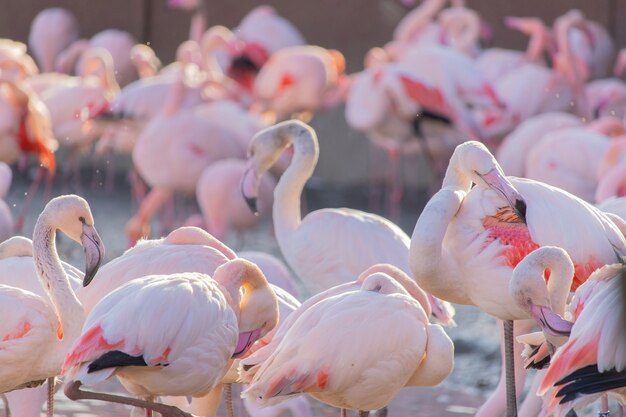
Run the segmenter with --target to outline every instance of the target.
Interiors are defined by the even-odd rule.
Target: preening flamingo
[[[3,383],[0,387],[1,392],[38,385],[48,378],[53,378],[61,373],[63,358],[76,338],[80,335],[80,328],[84,319],[84,311],[73,291],[56,252],[55,240],[57,228],[61,230],[72,239],[80,243],[84,247],[86,258],[86,272],[83,279],[83,285],[89,284],[95,274],[104,254],[104,248],[93,225],[93,218],[87,202],[78,196],[69,195],[55,198],[48,203],[38,218],[33,235],[33,262],[27,261],[30,265],[34,264],[36,273],[47,296],[40,296],[37,291],[32,292],[17,286],[1,285],[3,317],[2,328]],[[52,408],[50,403],[48,416],[52,416]],[[24,280],[26,285],[33,285],[28,280]],[[26,369],[21,365],[28,362]],[[28,278],[28,274],[19,278]]]
[[[427,294],[405,273],[395,266],[388,264],[375,264],[367,269],[357,276],[355,280],[332,287],[309,298],[299,305],[294,313],[280,321],[279,325],[275,332],[272,339],[268,341],[267,345],[253,350],[251,355],[241,361],[240,380],[243,382],[250,382],[258,370],[267,359],[276,349],[292,326],[306,310],[315,305],[321,301],[342,294],[359,290],[363,284],[365,279],[371,275],[381,273],[394,280],[399,285],[413,298],[420,304],[427,316],[431,314],[431,309]]]
[[[283,256],[310,292],[314,294],[339,284],[351,281],[354,277],[373,264],[388,263],[397,266],[406,273],[410,273],[408,257],[409,237],[395,224],[380,216],[348,208],[317,210],[302,218],[300,207],[300,198],[304,185],[313,173],[319,153],[317,138],[314,129],[302,122],[293,120],[279,123],[258,133],[251,141],[249,151],[249,168],[242,179],[242,192],[252,209],[256,210],[256,197],[261,176],[275,163],[286,148],[293,143],[294,155],[290,164],[279,180],[274,192],[273,218],[275,234]],[[451,322],[451,306],[431,297],[435,316],[444,322]]]
[[[592,206],[561,190],[535,181],[504,177],[500,167],[484,145],[476,142],[468,142],[458,146],[450,162],[442,188],[428,203],[417,221],[411,240],[410,259],[413,275],[419,285],[434,295],[452,302],[474,305],[502,320],[525,319],[529,316],[510,299],[508,285],[513,268],[527,253],[542,245],[558,245],[568,251],[576,266],[573,289],[584,282],[592,271],[599,267],[616,261],[614,247],[625,250],[626,241],[612,221]],[[587,237],[585,245],[580,245],[577,237],[583,228]]]
[[[107,295],[91,312],[84,326],[82,335],[66,358],[64,370],[71,380],[65,387],[66,395],[75,400],[88,398],[128,404],[154,410],[166,416],[188,415],[173,407],[152,402],[150,398],[160,395],[204,395],[220,381],[228,369],[230,359],[242,356],[254,341],[263,336],[275,326],[278,314],[276,297],[258,267],[248,261],[236,259],[223,264],[216,270],[213,278],[201,273],[182,273],[170,275],[152,275],[134,280]],[[107,378],[115,374],[131,393],[148,399],[142,400],[113,395],[86,392],[79,389],[81,385],[89,385]],[[143,317],[154,324],[137,327],[127,317]],[[164,297],[165,303],[175,303],[176,310],[162,308],[163,302],[154,302]]]
[[[570,309],[577,317],[571,328],[570,337],[556,353],[538,390],[538,394],[544,396],[544,403],[547,412],[562,417],[572,408],[577,408],[606,395],[615,396],[622,404],[626,404],[626,339],[624,335],[625,321],[623,292],[624,278],[624,264],[608,265],[599,270],[584,284],[577,290],[570,304]],[[607,411],[608,402],[605,396],[601,412]]]
[[[304,311],[293,324],[276,349],[256,373],[249,388],[241,394],[249,398],[260,398],[262,402],[270,404],[280,399],[304,392],[323,402],[338,407],[359,410],[373,410],[385,407],[403,386],[427,386],[439,384],[451,371],[453,366],[453,345],[440,326],[429,324],[427,316],[419,303],[414,299],[395,281],[383,273],[374,273],[366,277],[360,289],[322,300]],[[356,351],[350,347],[356,342],[361,348]],[[350,332],[344,331],[347,324]]]
[[[624,340],[623,301],[620,302],[620,282],[625,267],[621,264],[608,265],[595,271],[584,284],[577,289],[566,310],[570,284],[574,275],[574,266],[564,249],[549,246],[539,248],[530,254],[516,266],[510,285],[511,294],[519,305],[529,312],[543,329],[546,338],[553,348],[559,348],[553,357],[539,389],[548,407],[547,412],[562,416],[571,408],[583,405],[600,396],[604,391],[626,385],[626,380],[618,374],[624,366],[624,356],[626,345]],[[601,363],[601,371],[595,364],[585,368],[586,362]],[[612,370],[609,364],[617,359],[616,369]],[[580,371],[560,380],[564,376],[579,369]],[[545,276],[545,270],[550,271],[547,284]],[[603,408],[609,405],[605,398]],[[581,352],[586,358],[580,357]],[[608,408],[600,411],[607,412]]]

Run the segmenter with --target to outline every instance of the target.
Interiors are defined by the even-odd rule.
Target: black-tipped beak
[[[245,201],[247,205],[254,215],[259,215],[257,204],[257,196],[249,197],[246,193],[246,183],[249,179],[248,176],[251,175],[251,169],[247,169],[242,178],[240,185],[240,190],[241,194]]]
[[[86,262],[85,272],[83,282],[83,286],[87,286],[92,281],[98,270],[104,257],[104,247],[98,234],[95,227],[85,224],[83,226],[83,232],[81,236],[81,242],[84,250]]]
[[[248,206],[254,215],[258,215],[259,214],[257,206],[257,198],[251,198],[244,195],[243,196]]]
[[[510,206],[525,224],[526,222],[526,214],[527,208],[525,200],[504,174],[496,167],[486,174],[478,174],[487,184],[489,187],[498,192],[505,198]]]

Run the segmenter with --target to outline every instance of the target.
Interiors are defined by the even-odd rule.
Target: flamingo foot
[[[80,390],[81,382],[79,381],[70,381],[64,388],[65,395],[70,399],[74,401],[84,399],[91,399],[134,406],[147,409],[150,409],[159,413],[164,417],[194,417],[194,416],[181,410],[176,407],[152,402],[139,399],[110,394],[92,392]]]

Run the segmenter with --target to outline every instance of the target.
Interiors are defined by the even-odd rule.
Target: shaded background
[[[280,14],[296,25],[309,43],[342,51],[346,57],[348,73],[360,71],[365,52],[373,46],[381,46],[391,39],[393,29],[407,11],[398,0],[315,0],[311,1],[271,0],[263,2],[247,0],[204,0],[209,2],[209,25],[221,24],[231,28],[237,25],[244,15],[255,6],[262,4],[272,4]],[[167,8],[164,0],[0,0],[0,36],[23,41],[27,40],[30,23],[38,12],[44,8],[55,6],[64,7],[73,11],[81,24],[81,36],[88,37],[106,28],[116,28],[129,31],[140,42],[149,43],[164,63],[170,62],[174,57],[176,47],[187,38],[191,13]],[[526,37],[506,28],[503,23],[503,16],[539,16],[550,25],[554,18],[571,8],[579,8],[590,18],[606,26],[614,37],[617,47],[626,45],[626,26],[621,22],[626,15],[626,0],[468,0],[466,5],[478,11],[491,26],[494,32],[493,45],[522,49],[526,44]],[[318,114],[311,123],[319,134],[321,153],[316,175],[326,184],[340,186],[366,182],[369,174],[369,155],[367,139],[361,134],[350,129],[345,123],[342,107],[334,111]],[[427,185],[432,179],[425,164],[406,164],[406,177],[410,185]]]

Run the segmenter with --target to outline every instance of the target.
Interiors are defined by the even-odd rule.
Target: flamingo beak
[[[573,323],[563,319],[559,315],[555,313],[548,307],[535,305],[531,305],[531,316],[541,327],[546,333],[552,336],[569,336],[573,325]]]
[[[261,334],[262,328],[259,328],[252,331],[245,332],[239,333],[239,336],[235,351],[232,356],[232,358],[238,358],[245,354],[252,344],[258,340]]]
[[[243,176],[241,182],[240,187],[241,193],[248,206],[254,215],[259,215],[257,204],[257,197],[258,177],[252,163],[250,163]]]
[[[496,167],[486,174],[482,175],[478,173],[476,174],[485,181],[488,186],[503,195],[509,204],[511,208],[515,211],[522,221],[526,222],[526,210],[527,208],[525,200],[508,179],[502,172],[501,170]]]
[[[83,230],[80,239],[84,250],[86,261],[85,274],[83,280],[83,286],[87,286],[92,280],[100,267],[104,254],[104,246],[94,226],[83,223]]]

